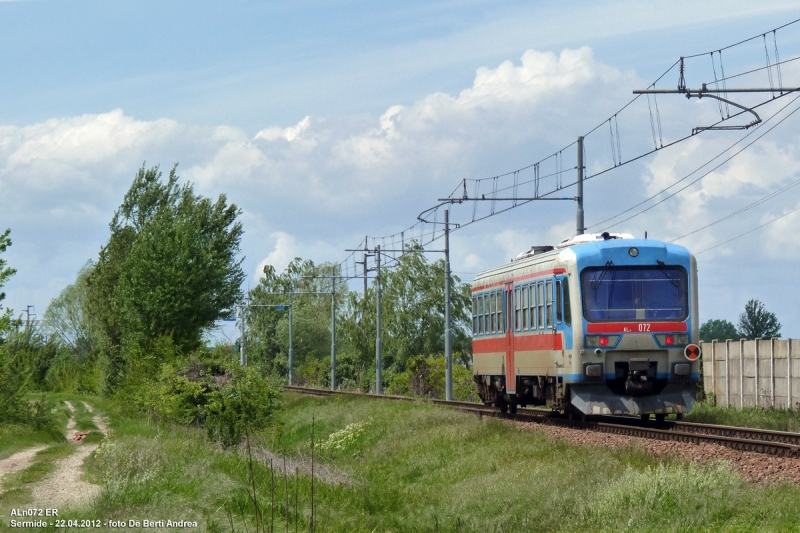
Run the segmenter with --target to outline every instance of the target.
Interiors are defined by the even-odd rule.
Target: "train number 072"
[[[649,332],[651,329],[651,324],[649,323],[641,323],[637,325],[640,332]]]

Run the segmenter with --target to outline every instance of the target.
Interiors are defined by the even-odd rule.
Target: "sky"
[[[754,69],[762,69],[729,80],[727,87],[760,87],[800,85],[800,39],[800,23],[770,31],[800,17],[797,2],[710,1],[702,3],[584,2],[446,1],[420,2],[314,1],[273,2],[147,1],[0,1],[0,231],[10,227],[13,244],[3,256],[18,273],[6,284],[3,305],[18,314],[30,304],[38,316],[108,240],[110,221],[139,167],[159,165],[166,173],[178,162],[178,174],[208,198],[222,194],[242,209],[244,266],[249,287],[255,286],[265,263],[281,271],[294,256],[353,267],[349,251],[369,236],[372,244],[393,243],[375,237],[398,235],[466,180],[470,193],[487,194],[518,181],[517,195],[531,195],[534,172],[539,171],[541,192],[574,182],[577,136],[586,135],[585,221],[590,231],[620,231],[681,244],[698,256],[700,320],[723,319],[736,323],[748,299],[759,298],[783,323],[783,336],[799,338],[800,226],[800,170],[798,102],[779,93],[735,94],[728,98],[756,109],[763,123],[747,130],[708,131],[692,136],[692,128],[710,125],[735,111],[707,98],[689,100],[676,94],[630,100],[663,74],[657,88],[676,88],[678,57],[705,54],[686,60],[685,80],[689,88]],[[555,244],[575,233],[574,201],[532,202],[470,224],[492,210],[491,203],[451,205],[450,219],[461,226],[451,235],[451,264],[462,281],[537,244]],[[766,71],[766,54],[774,63],[776,47],[783,66]],[[741,115],[723,124],[747,124],[753,115]],[[766,32],[765,36],[732,48],[724,47]],[[574,197],[574,186],[556,195]]]

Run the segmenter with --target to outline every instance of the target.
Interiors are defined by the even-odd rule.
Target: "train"
[[[585,419],[587,415],[626,415],[662,421],[671,413],[680,419],[694,406],[700,374],[697,274],[696,258],[684,247],[656,240],[638,239],[629,234],[605,232],[601,234],[581,234],[563,241],[557,246],[534,246],[508,263],[477,274],[472,286],[473,371],[477,392],[484,403],[514,414],[518,407],[544,406],[569,416]]]

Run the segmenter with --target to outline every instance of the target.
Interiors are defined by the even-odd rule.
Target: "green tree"
[[[735,339],[739,338],[739,334],[733,324],[728,321],[720,319],[711,319],[702,324],[700,328],[700,340],[704,342],[710,342],[714,340],[722,341],[728,339]]]
[[[59,341],[80,357],[85,357],[100,346],[102,339],[102,332],[96,323],[86,311],[88,296],[88,284],[87,280],[94,266],[93,261],[88,261],[80,270],[74,283],[64,288],[59,295],[51,301],[43,316],[46,332],[57,337]]]
[[[414,357],[441,356],[444,352],[445,312],[444,260],[429,261],[415,242],[407,245],[408,252],[400,256],[392,267],[382,270],[382,323],[384,375],[388,382],[395,373],[405,372],[409,360]],[[343,360],[353,359],[354,367],[373,374],[361,382],[371,383],[374,379],[376,298],[374,282],[363,298],[353,293],[349,297],[345,315],[342,321]],[[464,363],[468,362],[471,351],[470,319],[471,287],[456,276],[452,276],[451,293],[451,309],[454,355],[462,354]]]
[[[338,265],[326,264],[316,265],[313,261],[296,258],[279,275],[271,265],[266,265],[260,282],[250,293],[250,307],[247,314],[248,331],[246,347],[249,361],[262,366],[266,373],[283,378],[288,376],[289,322],[289,294],[292,290],[293,340],[295,375],[321,385],[329,384],[331,329],[331,293],[333,282],[330,276],[339,275]],[[337,314],[340,318],[344,310],[347,294],[346,285],[339,280],[336,294]],[[341,342],[341,333],[337,330],[337,341]],[[329,371],[320,371],[325,366]]]
[[[104,335],[107,388],[113,389],[122,377],[130,358],[146,352],[148,345],[163,337],[170,337],[180,352],[187,353],[201,345],[202,333],[220,318],[231,316],[233,307],[241,295],[240,288],[245,276],[239,259],[242,225],[237,220],[240,210],[222,195],[215,201],[196,195],[191,184],[179,185],[175,166],[164,182],[158,166],[147,169],[142,166],[110,224],[111,234],[108,244],[101,249],[96,265],[87,276],[88,293],[86,311],[96,319]]]
[[[768,311],[765,307],[763,303],[756,299],[750,299],[745,306],[745,311],[740,315],[739,320],[738,329],[742,337],[748,339],[780,337],[780,333],[781,325],[774,313]]]
[[[384,274],[383,307],[386,363],[397,371],[403,371],[409,358],[414,356],[444,354],[445,316],[445,266],[443,258],[429,263],[424,253],[416,253],[422,248],[413,244],[408,246],[409,252],[398,258],[396,267]],[[470,286],[451,274],[451,311],[454,352],[471,353],[471,337],[466,333],[470,323],[471,290]]]
[[[7,261],[0,256],[0,289],[4,286],[8,279],[16,273],[16,270],[7,266]],[[0,343],[4,338],[4,333],[8,328],[10,324],[12,314],[11,310],[8,310],[0,316]],[[7,249],[12,243],[10,236],[10,229],[8,229],[0,235],[0,254],[5,253]],[[2,300],[4,300],[6,295],[4,292],[0,292],[0,311],[2,311]]]

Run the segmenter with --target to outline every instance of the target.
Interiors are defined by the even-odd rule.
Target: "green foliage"
[[[383,273],[382,316],[382,325],[384,329],[384,355],[385,365],[401,372],[410,358],[423,355],[444,353],[445,309],[445,284],[444,259],[429,263],[424,253],[414,253],[422,248],[413,243],[407,246],[409,252],[398,258],[396,267]],[[466,333],[470,322],[471,290],[469,284],[461,283],[457,276],[452,276],[451,301],[451,313],[453,325],[453,350],[471,354],[471,337]]]
[[[686,420],[692,422],[731,426],[756,428],[777,431],[800,432],[800,422],[796,404],[793,409],[760,408],[750,407],[741,408],[716,406],[713,397],[703,401],[697,402],[692,409],[686,416]]]
[[[780,333],[781,325],[774,313],[767,311],[763,303],[756,299],[750,299],[745,306],[745,311],[740,315],[738,329],[742,337],[750,340],[758,338],[767,338],[780,337]]]
[[[9,278],[15,274],[16,270],[7,266],[7,261],[0,256],[0,288],[2,288]],[[4,340],[3,334],[7,329],[11,321],[11,314],[10,310],[0,315],[0,344]],[[10,236],[10,229],[6,229],[0,236],[0,254],[4,253],[12,243]],[[2,311],[2,300],[5,299],[6,294],[0,290],[0,311]]]
[[[228,380],[222,387],[210,393],[206,407],[208,415],[206,426],[209,437],[220,442],[227,447],[237,445],[244,436],[264,429],[277,423],[276,414],[280,407],[280,391],[270,386],[264,378],[256,369],[244,367],[234,367]]]
[[[701,341],[706,342],[711,342],[714,340],[723,341],[729,339],[735,339],[739,338],[739,334],[733,324],[728,321],[720,319],[711,319],[702,324],[699,332]]]
[[[295,258],[279,276],[271,266],[267,265],[258,286],[250,293],[252,305],[247,315],[248,335],[246,348],[250,362],[260,366],[268,374],[284,380],[288,373],[289,310],[274,307],[289,304],[291,291],[295,377],[298,382],[321,386],[330,386],[330,335],[332,275],[339,275],[338,265],[315,265],[312,261]],[[387,383],[407,370],[407,363],[411,358],[444,354],[444,260],[429,262],[417,244],[407,244],[408,252],[398,258],[392,267],[382,270],[382,323],[384,379]],[[376,287],[369,288],[366,295],[346,291],[340,280],[336,289],[337,325],[337,378],[341,387],[368,390],[374,387],[376,326]],[[470,363],[471,346],[470,325],[471,288],[453,275],[452,292],[453,347],[455,358],[464,368]]]
[[[107,245],[102,248],[96,264],[86,276],[87,287],[85,315],[93,317],[104,337],[99,349],[103,356],[103,388],[106,393],[114,392],[128,377],[127,372],[151,368],[151,364],[141,364],[135,359],[152,351],[156,340],[170,337],[180,353],[189,353],[200,346],[202,333],[218,319],[229,315],[240,294],[240,286],[245,277],[238,256],[243,229],[237,218],[241,211],[222,195],[214,202],[195,194],[191,183],[179,186],[175,166],[165,182],[158,167],[147,169],[142,166],[110,224],[111,236]]]
[[[333,283],[329,276],[339,273],[338,266],[329,264],[315,265],[313,261],[295,258],[281,274],[277,274],[272,266],[266,265],[258,285],[250,292],[251,304],[247,314],[248,334],[246,347],[250,364],[261,367],[265,374],[286,379],[288,371],[289,333],[289,312],[288,303],[292,304],[292,331],[295,368],[295,375],[304,380],[313,375],[311,383],[318,384],[316,371],[304,372],[299,369],[315,369],[321,361],[328,358],[328,374],[330,369],[331,292]],[[346,299],[345,287],[340,281],[337,285],[336,302],[340,318]],[[341,337],[337,326],[337,337]]]
[[[74,283],[69,285],[62,290],[58,297],[52,300],[44,314],[45,332],[52,336],[56,336],[62,344],[68,346],[77,357],[77,362],[81,363],[87,358],[101,345],[103,338],[103,333],[99,323],[87,312],[88,298],[88,279],[94,267],[93,262],[89,261],[79,271]]]
[[[389,394],[406,395],[434,398],[445,398],[445,392],[446,362],[443,356],[415,357],[409,360],[405,371],[392,376],[388,389]],[[456,401],[479,401],[475,388],[472,371],[457,363],[453,363],[453,396]],[[456,354],[453,359],[457,359]]]

